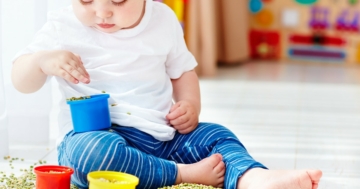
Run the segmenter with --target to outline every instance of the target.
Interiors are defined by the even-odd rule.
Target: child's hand
[[[170,121],[170,123],[179,133],[184,134],[190,133],[192,131],[197,127],[198,123],[198,114],[194,105],[187,101],[180,101],[173,105],[172,107],[169,114],[165,117]]]
[[[57,50],[55,51],[46,51],[40,52],[38,61],[41,71],[47,75],[53,75],[61,77],[70,82],[77,84],[80,82],[86,83],[90,83],[90,77],[83,64],[81,60],[80,56],[68,51],[62,50]]]

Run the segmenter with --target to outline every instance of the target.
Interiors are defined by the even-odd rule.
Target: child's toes
[[[214,167],[214,171],[217,173],[221,173],[225,171],[225,163],[222,161],[221,161]]]

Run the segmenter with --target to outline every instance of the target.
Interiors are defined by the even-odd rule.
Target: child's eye
[[[113,0],[112,3],[117,6],[120,6],[124,4],[127,0]]]
[[[84,5],[90,4],[94,1],[92,0],[80,0],[80,3]]]

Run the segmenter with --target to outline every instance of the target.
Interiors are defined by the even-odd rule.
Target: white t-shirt
[[[141,22],[135,28],[122,30],[112,33],[104,33],[92,27],[84,26],[75,16],[71,7],[49,13],[48,21],[36,35],[33,42],[15,56],[14,60],[23,54],[32,53],[42,50],[53,50],[60,49],[67,50],[80,55],[86,69],[90,75],[91,84],[73,84],[59,77],[55,77],[63,94],[60,105],[59,124],[60,135],[58,140],[58,144],[68,132],[72,130],[72,125],[69,105],[66,104],[66,98],[97,94],[106,91],[110,96],[109,105],[117,102],[117,106],[110,107],[111,122],[123,126],[127,126],[136,128],[151,135],[157,139],[163,141],[171,140],[175,132],[174,128],[170,126],[165,117],[173,104],[172,99],[173,90],[171,80],[178,78],[185,72],[194,69],[197,63],[193,56],[188,50],[185,43],[181,26],[172,10],[164,4],[147,0],[145,12]]]

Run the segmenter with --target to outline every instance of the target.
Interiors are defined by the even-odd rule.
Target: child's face
[[[72,0],[73,9],[76,16],[83,24],[87,26],[94,27],[104,32],[109,33],[115,32],[121,29],[131,28],[138,25],[143,15],[145,4],[145,0]]]

